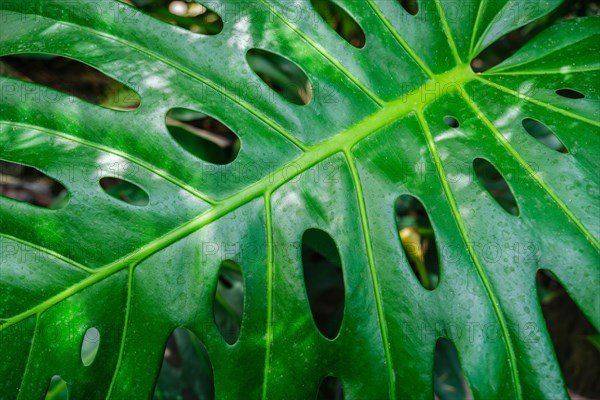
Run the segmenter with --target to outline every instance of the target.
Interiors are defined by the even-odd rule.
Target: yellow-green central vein
[[[319,144],[312,146],[292,163],[297,167],[292,175],[285,166],[243,190],[215,204],[211,209],[155,240],[143,246],[136,251],[98,269],[95,273],[34,307],[23,312],[5,321],[0,327],[0,331],[44,310],[127,267],[133,263],[137,264],[157,252],[258,197],[275,190],[318,163],[360,141],[415,109],[425,106],[436,99],[429,95],[427,101],[423,101],[422,94],[432,82],[428,81],[425,85],[402,97],[386,104],[382,109],[341,133]],[[453,88],[475,78],[468,66],[461,66],[437,76],[434,83],[444,87]]]

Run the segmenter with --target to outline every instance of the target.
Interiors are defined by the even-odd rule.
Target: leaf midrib
[[[304,152],[309,148],[284,128],[247,102],[211,80],[197,74],[180,64],[170,61],[159,54],[144,47],[97,29],[54,18],[39,14],[33,14],[39,17],[85,31],[116,42],[136,50],[161,62],[202,83],[236,103],[267,125],[276,131]],[[386,103],[374,94],[343,66],[316,43],[302,32],[298,27],[274,9],[270,9],[278,18],[303,39],[307,43],[324,57],[376,104],[380,107],[394,103],[394,101]],[[378,17],[398,42],[415,62],[428,76],[432,81],[451,72],[449,71],[435,76],[428,67],[392,26],[380,9],[370,0],[368,0],[369,5]],[[214,206],[214,201],[207,196],[164,171],[157,169],[137,158],[124,156],[125,153],[118,152],[118,155],[136,163],[179,186],[190,193]],[[100,148],[101,145],[62,134],[66,138],[90,146]],[[116,154],[114,150],[108,149],[103,146],[103,150]],[[124,3],[120,6],[133,7]],[[267,6],[266,1],[260,0]],[[454,69],[460,69],[460,65]],[[443,13],[441,17],[445,20]]]
[[[346,157],[356,144],[385,127],[413,111],[421,112],[429,104],[436,100],[438,96],[431,96],[423,100],[422,94],[427,86],[433,84],[449,89],[445,94],[451,91],[461,91],[468,82],[485,80],[473,73],[467,65],[461,65],[452,70],[437,76],[409,94],[386,104],[382,109],[353,126],[326,141],[310,147],[292,163],[299,168],[292,174],[283,173],[290,164],[226,199],[216,202],[214,207],[163,236],[143,246],[138,250],[94,271],[90,276],[32,308],[5,321],[0,327],[0,332],[21,321],[35,315],[39,315],[48,308],[128,267],[130,268],[130,275],[139,263],[172,244],[249,202],[261,196],[267,200],[274,191],[310,168],[337,153],[343,153]],[[506,346],[511,358],[511,368],[518,396],[521,391],[515,364],[516,360],[512,343],[503,319],[503,314],[494,300],[495,296],[491,289],[484,272],[479,265],[478,271],[494,307],[506,340]],[[380,313],[380,325],[385,342],[385,324],[380,303],[378,303],[378,313]],[[392,364],[388,364],[389,373],[393,375]],[[273,176],[281,178],[273,180]],[[474,262],[478,260],[472,255]],[[264,367],[268,368],[268,360]],[[266,336],[269,340],[269,331]]]
[[[38,319],[41,312],[55,304],[129,266],[129,290],[131,290],[131,279],[135,267],[142,261],[172,244],[178,240],[209,224],[239,207],[261,196],[268,200],[268,195],[289,181],[318,163],[337,153],[341,152],[348,157],[353,146],[362,140],[412,111],[416,110],[427,127],[421,111],[434,100],[426,101],[417,98],[425,86],[432,83],[454,82],[459,86],[475,79],[475,75],[466,75],[467,66],[462,65],[446,73],[439,75],[431,75],[432,80],[427,82],[407,96],[411,100],[407,101],[405,97],[385,104],[383,108],[352,127],[342,132],[330,139],[318,145],[307,147],[296,139],[287,131],[258,110],[243,101],[236,101],[235,96],[231,99],[239,103],[242,107],[262,121],[276,130],[306,152],[292,163],[303,166],[293,174],[273,183],[272,176],[266,177],[224,200],[216,202],[213,208],[163,236],[151,242],[134,252],[99,269],[92,275],[26,312],[33,311],[20,319],[16,319],[25,313],[20,314],[0,325],[0,332],[26,318],[37,314]],[[148,54],[198,80],[229,98],[226,90],[210,80],[198,76],[177,64],[173,65],[151,52],[145,51],[110,35],[77,25],[73,25],[78,28],[92,31],[100,36],[105,36]],[[510,342],[505,345],[511,354],[511,367],[516,383],[517,397],[521,397],[521,388],[518,382],[518,372],[514,363],[516,359],[514,355],[514,350]],[[428,143],[436,150],[430,132],[427,138]],[[499,307],[492,294],[488,293],[495,309]],[[512,91],[502,85],[492,84],[499,89],[509,92]],[[480,274],[481,279],[488,283],[483,269]],[[504,334],[505,324],[504,320],[499,318]],[[573,113],[572,117],[582,120],[583,117]],[[456,218],[460,218],[458,211],[453,209]],[[285,169],[288,164],[275,173],[276,175]],[[536,99],[526,98],[527,101],[538,102]],[[452,40],[452,34],[447,30],[448,37]],[[494,136],[499,133],[490,128]],[[452,86],[447,92],[457,90]],[[440,171],[440,178],[447,183]],[[552,197],[552,193],[546,190],[544,191]],[[572,213],[567,215],[573,220]],[[384,323],[380,315],[380,324]],[[485,35],[481,36],[479,45]],[[466,96],[461,92],[468,104]],[[472,255],[473,260],[477,262],[476,258]],[[472,40],[476,33],[474,29]],[[478,79],[482,81],[488,81],[482,78]],[[471,41],[471,50],[474,45]],[[533,179],[537,178],[530,173]],[[588,123],[594,122],[586,119]],[[369,229],[367,224],[364,229]]]
[[[310,147],[298,158],[239,192],[223,200],[216,202],[212,208],[184,224],[133,252],[98,269],[90,276],[36,306],[5,321],[0,327],[0,332],[9,327],[56,304],[61,301],[131,265],[137,265],[142,261],[179,240],[266,193],[272,193],[286,183],[317,164],[337,153],[352,149],[357,143],[412,111],[426,106],[437,99],[437,96],[429,96],[424,100],[422,95],[426,87],[433,83],[439,87],[448,89],[444,94],[454,90],[477,77],[467,65],[462,65],[437,76],[435,80],[429,81],[409,94],[386,104],[383,108],[360,122],[324,142]],[[295,165],[294,173],[290,174],[288,170],[289,165]]]
[[[213,208],[154,241],[147,244],[136,251],[99,269],[89,276],[63,291],[32,308],[5,321],[0,327],[0,332],[21,321],[35,315],[39,316],[47,309],[128,267],[128,303],[130,298],[132,275],[135,267],[144,260],[172,244],[260,196],[264,196],[266,203],[266,212],[270,215],[270,195],[281,186],[320,162],[337,153],[343,153],[346,158],[357,143],[416,109],[426,106],[435,100],[437,96],[430,96],[424,102],[422,97],[423,89],[432,83],[454,90],[461,85],[474,79],[474,75],[468,66],[461,66],[436,77],[434,82],[430,81],[409,94],[389,103],[383,108],[352,127],[324,142],[313,146],[292,163],[298,167],[294,174],[288,175],[286,169],[289,164],[274,173],[282,179],[273,181],[272,176],[268,176],[234,195],[217,203]],[[393,398],[395,391],[391,358],[388,347],[387,328],[383,314],[382,301],[377,285],[377,277],[373,261],[370,257],[370,266],[376,299],[380,328],[385,346],[388,373],[390,381],[390,390]],[[270,343],[272,339],[271,323],[267,327],[267,351],[265,357],[265,373],[270,366]],[[125,334],[123,333],[118,362],[111,382],[110,392],[112,390],[122,357],[124,346]],[[271,253],[268,260],[269,295],[271,294],[273,257]],[[361,206],[361,217],[366,235],[370,235],[366,218],[366,210]],[[267,215],[267,235],[271,235],[272,227],[271,217]],[[267,373],[263,385],[263,397],[267,393]],[[127,307],[125,330],[127,325],[129,307]]]
[[[112,275],[129,266],[131,274],[135,266],[148,257],[247,203],[263,195],[267,202],[271,193],[289,181],[318,163],[335,154],[342,151],[346,156],[357,143],[414,110],[424,109],[428,104],[436,100],[435,95],[424,102],[422,98],[423,89],[433,83],[443,88],[445,83],[454,83],[448,86],[451,90],[461,87],[467,83],[481,78],[471,72],[468,66],[463,65],[443,74],[407,95],[390,103],[380,110],[354,126],[326,141],[310,148],[293,163],[299,167],[294,174],[287,176],[281,174],[285,167],[276,172],[275,176],[281,175],[286,178],[273,181],[272,176],[266,177],[234,195],[217,203],[213,208],[136,251],[97,270],[90,276],[40,304],[4,322],[0,327],[1,331],[27,318],[42,312],[63,300]],[[385,323],[380,314],[380,323],[385,341]],[[268,368],[270,354],[266,353],[265,369]],[[507,343],[508,350],[511,355],[512,344]],[[381,305],[378,303],[378,312],[382,314]],[[518,377],[513,369],[513,374],[518,383]],[[272,229],[272,220],[269,224],[268,230]],[[492,301],[495,309],[498,305]],[[488,293],[493,300],[493,293]],[[271,333],[267,332],[268,341]],[[486,282],[485,275],[481,279]],[[509,335],[505,340],[510,341]],[[498,321],[502,321],[501,315]]]

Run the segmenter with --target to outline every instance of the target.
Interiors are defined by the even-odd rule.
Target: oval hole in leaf
[[[307,105],[310,101],[312,97],[312,86],[308,77],[304,71],[291,61],[279,55],[260,49],[250,49],[246,55],[247,62],[252,70],[271,88],[289,102],[299,105]]]
[[[69,198],[69,193],[63,185],[36,169],[31,167],[16,163],[0,160],[0,195],[6,197],[22,202],[45,208],[54,210],[63,208],[68,204]]]
[[[81,352],[81,359],[84,366],[88,366],[92,364],[96,357],[100,344],[100,340],[101,338],[100,333],[97,328],[91,327],[86,331],[82,341]]]
[[[517,216],[519,215],[519,208],[513,193],[507,182],[497,168],[488,161],[481,158],[476,158],[473,163],[474,172],[483,186],[504,210],[512,215]]]
[[[178,328],[173,331],[166,344],[162,365],[154,391],[154,399],[214,399],[214,376],[212,363],[204,345],[193,332],[185,328]]]
[[[142,188],[132,183],[119,178],[109,177],[105,177],[100,180],[100,186],[107,194],[116,199],[135,206],[145,206],[149,204],[149,196]]]
[[[551,129],[541,122],[531,118],[527,118],[522,121],[523,128],[533,137],[541,143],[550,148],[561,153],[567,153],[569,152],[564,145]]]
[[[214,321],[218,329],[227,343],[231,345],[237,341],[240,335],[243,316],[244,300],[244,295],[245,287],[241,268],[237,263],[231,260],[226,260],[221,263],[219,271],[216,291],[213,306]]]
[[[538,298],[544,319],[560,366],[567,386],[571,390],[580,395],[591,398],[596,398],[600,387],[595,377],[600,376],[600,349],[595,346],[594,342],[598,337],[598,333],[584,315],[552,272],[541,268],[536,275],[536,282]]]
[[[440,278],[439,259],[437,250],[435,233],[426,210],[422,203],[416,197],[406,194],[398,197],[395,204],[395,214],[396,224],[402,246],[407,259],[416,277],[424,288],[428,290],[434,290],[438,285]]]
[[[94,68],[80,61],[66,57],[41,54],[23,54],[17,55],[0,57],[0,63],[4,66],[2,75],[42,85],[68,95],[76,97],[82,100],[108,108],[121,111],[133,111],[139,107],[141,100],[139,95],[132,89]],[[60,95],[49,92],[32,92],[28,88],[27,97],[33,99],[35,95],[42,100],[49,102],[55,102],[60,100]]]
[[[47,400],[69,400],[69,393],[67,384],[60,376],[56,375],[52,377],[45,396],[44,398]]]
[[[161,0],[154,1],[144,0],[131,0],[132,5],[145,13],[172,25],[180,27],[195,33],[207,35],[215,35],[219,33],[223,30],[223,22],[219,14],[206,6],[207,5],[217,5],[217,2],[207,2],[205,5],[198,1],[183,1]]]
[[[452,116],[445,116],[444,119],[444,123],[448,126],[454,128],[458,128],[460,125],[459,121],[456,118]]]
[[[366,40],[364,32],[357,22],[341,7],[329,0],[311,0],[313,7],[319,14],[330,26],[337,34],[354,47],[358,48],[362,48],[365,46]]]
[[[400,5],[410,14],[414,16],[418,14],[419,10],[419,7],[418,0],[399,0]]]
[[[338,335],[342,322],[345,304],[345,288],[340,254],[334,241],[329,234],[319,229],[309,229],[304,232],[302,239],[302,258],[304,282],[314,322],[319,330],[326,338],[333,339]]]
[[[344,398],[343,389],[341,381],[337,378],[332,376],[326,376],[322,381],[320,385],[316,400],[343,400]]]
[[[437,397],[441,399],[469,399],[473,398],[470,393],[469,387],[462,371],[457,351],[453,343],[445,338],[439,338],[436,344],[434,356],[434,371],[433,376],[434,390]]]
[[[559,96],[571,99],[582,99],[586,96],[582,93],[573,89],[566,88],[564,89],[560,89],[555,92]]]
[[[225,125],[216,119],[196,111],[179,108],[175,108],[168,112],[166,118],[166,125],[169,132],[175,141],[188,152],[204,161],[214,164],[221,165],[225,165],[234,161],[237,157],[239,153],[241,145],[239,137],[230,129]]]

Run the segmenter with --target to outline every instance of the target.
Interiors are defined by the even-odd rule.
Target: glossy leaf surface
[[[307,1],[222,1],[210,8],[222,18],[224,28],[217,35],[200,35],[155,19],[117,1],[74,2],[54,0],[1,1],[0,55],[51,54],[82,61],[135,91],[142,101],[137,109],[128,111],[109,109],[11,77],[0,76],[0,160],[30,166],[64,185],[71,197],[61,209],[45,209],[0,196],[0,397],[8,399],[42,399],[53,376],[63,378],[73,399],[151,398],[169,336],[178,327],[188,328],[206,348],[214,374],[214,392],[217,399],[314,399],[325,376],[339,378],[345,399],[433,398],[434,349],[439,338],[448,338],[455,347],[468,388],[476,399],[568,398],[538,302],[534,278],[541,267],[553,273],[597,331],[600,327],[599,278],[600,274],[599,87],[600,21],[596,18],[573,19],[550,27],[497,67],[475,75],[468,65],[480,52],[506,34],[553,11],[561,1],[470,1],[456,14],[456,1],[420,0],[417,15],[410,15],[397,0],[335,0],[363,31],[367,42],[361,50],[350,46]],[[341,263],[345,297],[341,326],[333,341],[323,336],[315,326],[303,279],[302,236],[310,228],[327,232],[335,242]],[[239,154],[230,164],[207,163],[178,144],[165,125],[167,113],[173,109],[195,110],[223,122],[240,140]],[[416,278],[399,237],[394,204],[401,195],[416,197],[427,211],[440,264],[437,288],[427,291]],[[313,96],[305,106],[280,97],[246,62],[250,49],[264,50],[296,65],[309,80]],[[215,324],[214,305],[220,267],[228,259],[243,270],[243,316],[238,340],[230,346]],[[506,212],[477,181],[473,160],[485,159],[501,171],[519,207],[518,217]],[[121,179],[146,192],[149,202],[141,208],[105,194],[98,181],[106,177]],[[545,146],[523,129],[523,119],[541,120],[570,152],[561,153]],[[85,367],[81,360],[81,343],[89,326],[96,327],[102,339],[92,365]],[[573,99],[555,93],[566,87],[586,97]],[[447,115],[460,123],[448,126]]]

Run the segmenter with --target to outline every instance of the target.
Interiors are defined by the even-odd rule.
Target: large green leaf
[[[61,209],[45,209],[1,197],[0,398],[41,399],[55,374],[65,379],[72,399],[151,397],[167,339],[176,327],[187,327],[205,344],[213,366],[216,398],[312,398],[324,376],[340,377],[347,399],[432,398],[433,354],[438,337],[446,337],[454,344],[474,398],[568,398],[537,298],[534,275],[541,267],[553,273],[597,330],[600,326],[599,276],[600,190],[597,153],[600,146],[598,123],[600,24],[597,18],[573,19],[549,28],[500,65],[483,74],[474,74],[468,64],[483,50],[504,35],[551,12],[561,1],[473,1],[419,0],[420,12],[413,17],[395,0],[336,1],[365,31],[366,47],[353,48],[322,19],[308,1],[264,0],[252,2],[223,1],[209,6],[223,18],[224,28],[217,36],[202,36],[159,21],[117,1],[3,0],[0,55],[46,53],[81,60],[137,91],[142,106],[131,112],[108,109],[16,79],[1,77],[1,160],[32,166],[62,183],[70,191],[69,203]],[[345,289],[345,308],[340,334],[332,341],[321,335],[313,322],[302,275],[301,239],[308,228],[322,228],[335,240],[341,257]],[[241,149],[234,163],[219,166],[206,163],[184,150],[167,132],[165,116],[173,107],[194,110],[220,119],[241,138]],[[425,290],[413,273],[399,237],[393,209],[397,198],[405,193],[420,199],[429,216],[440,256],[440,281],[435,291]],[[312,82],[313,98],[307,106],[294,104],[275,94],[249,67],[245,53],[254,47],[282,55],[301,68]],[[246,287],[241,335],[235,345],[228,345],[213,322],[213,301],[220,264],[228,258],[241,266]],[[486,159],[505,177],[518,204],[518,217],[506,211],[475,178],[473,160]],[[101,190],[98,179],[116,174],[144,189],[150,197],[145,207],[122,203]],[[541,122],[554,132],[569,153],[556,152],[528,134],[521,122],[528,117]],[[92,326],[102,334],[98,354],[91,366],[83,366],[80,355],[83,335]],[[561,98],[555,90],[569,88],[583,93],[584,99]],[[457,118],[458,128],[443,123],[446,116]]]

